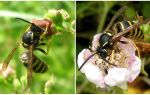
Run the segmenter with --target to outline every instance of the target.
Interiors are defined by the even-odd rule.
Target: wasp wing
[[[116,19],[127,9],[127,6],[123,6],[125,7],[120,8],[117,12],[112,18],[110,22],[107,26],[104,32],[108,31],[113,24]]]
[[[2,68],[3,72],[4,71],[7,69],[8,65],[10,62],[10,61],[15,53],[18,47],[20,46],[21,42],[17,43],[17,44],[11,51],[7,57],[4,61]]]
[[[134,41],[139,50],[141,56],[143,57],[149,55],[150,55],[150,43],[142,42],[140,42]]]

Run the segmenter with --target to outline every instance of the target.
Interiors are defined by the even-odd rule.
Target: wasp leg
[[[47,51],[45,52],[44,50],[45,53],[43,54],[47,55],[49,51],[50,44],[50,40],[48,40],[46,46],[47,44]],[[48,24],[46,27],[46,31],[41,35],[40,39],[43,39],[45,35],[46,34],[48,29]]]
[[[46,55],[48,53],[43,50],[44,49],[37,48],[35,48],[35,49],[40,51]]]
[[[47,24],[46,29],[42,35],[40,36],[40,40],[44,38],[45,34],[46,34],[48,29],[48,25]]]
[[[145,65],[144,66],[145,60],[143,60],[142,63],[141,69],[141,73],[147,77],[148,77],[148,73],[146,72],[144,67]]]
[[[44,37],[46,33],[44,30],[44,32],[40,37],[40,39],[41,41]]]
[[[123,6],[125,7],[120,8],[117,12],[112,18],[110,22],[107,26],[104,32],[106,32],[109,28],[110,30],[110,26],[111,28],[113,24],[116,19],[127,9],[127,6]]]
[[[115,50],[112,50],[110,57],[111,64],[115,64],[113,62],[114,58],[114,54]]]
[[[46,51],[42,50],[38,48],[35,48],[39,50],[46,55],[48,54],[50,46],[50,42],[52,41],[48,40],[47,39],[46,43],[40,43],[38,46],[46,45],[47,48]]]
[[[137,52],[138,57],[141,58],[140,55],[139,49],[138,48],[134,42],[130,40],[131,42],[134,46],[134,47]]]
[[[46,56],[48,54],[50,46],[51,40],[47,40],[47,49]],[[47,25],[46,32],[48,30],[48,26]]]
[[[39,46],[46,45],[46,43],[41,43],[39,44],[37,45]]]
[[[114,58],[114,51],[113,49],[111,55],[110,60],[113,60]]]
[[[43,49],[39,48],[35,48],[35,49],[40,51],[46,55],[48,54],[48,50],[46,53]],[[41,43],[39,44],[37,45],[39,46],[48,45],[45,43]]]
[[[29,48],[29,46],[24,43],[22,43],[22,46],[25,48]]]
[[[51,40],[48,40],[47,43],[47,49],[46,56],[48,54],[50,46]]]
[[[136,10],[136,14],[135,18],[138,19],[139,22],[144,22],[143,16],[139,16],[138,12]]]

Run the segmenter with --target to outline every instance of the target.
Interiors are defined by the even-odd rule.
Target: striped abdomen
[[[36,73],[43,73],[47,71],[48,69],[48,67],[44,62],[34,55],[33,54],[33,58],[32,65],[33,63],[32,67],[33,65],[33,71]],[[20,58],[21,58],[22,63],[27,67],[29,60],[29,53],[27,52],[23,52]]]
[[[130,38],[136,40],[143,40],[144,39],[144,35],[141,29],[139,28],[141,27],[139,27],[135,29],[130,32],[129,32],[123,36],[126,36],[124,37]],[[130,21],[121,21],[123,22],[119,22],[115,24],[114,29],[116,33],[118,33],[124,30],[130,26],[132,26],[134,23]]]

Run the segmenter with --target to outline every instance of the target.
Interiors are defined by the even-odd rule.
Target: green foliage
[[[58,25],[54,21],[55,26],[54,30],[56,29],[58,30],[58,34],[53,36],[51,40],[49,54],[47,55],[42,54],[41,52],[35,51],[35,55],[45,62],[48,65],[49,69],[46,73],[42,74],[38,74],[34,73],[32,82],[31,87],[31,93],[43,94],[46,93],[75,93],[74,82],[74,56],[75,52],[74,39],[74,33],[73,29],[74,29],[71,25],[75,18],[74,2],[67,2],[63,1],[57,2],[39,2],[41,1],[35,2],[32,1],[28,2],[20,2],[14,1],[12,2],[9,1],[5,2],[0,2],[0,45],[2,46],[0,49],[0,54],[1,54],[0,58],[1,62],[6,58],[11,50],[16,44],[16,42],[21,41],[21,37],[22,35],[29,26],[30,25],[20,21],[14,19],[15,17],[19,17],[30,21],[33,19],[39,19],[37,18],[43,19],[45,14],[49,11],[48,10],[54,9],[61,10],[61,9],[65,10],[68,14],[70,18],[70,19],[67,23],[65,27],[65,25],[59,29]],[[27,83],[27,74],[27,70],[20,61],[19,57],[21,53],[26,50],[22,47],[19,47],[14,56],[10,62],[10,66],[14,69],[15,73],[10,76],[10,74],[7,78],[3,78],[2,74],[1,76],[0,74],[0,83],[1,87],[0,92],[2,94],[7,93],[28,93],[23,91],[25,90]],[[66,21],[62,19],[63,22],[66,23]],[[49,83],[48,87],[46,84],[48,84]]]

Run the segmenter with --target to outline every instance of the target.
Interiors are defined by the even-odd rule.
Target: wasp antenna
[[[20,20],[21,20],[32,25],[33,25],[38,28],[44,31],[45,31],[47,30],[43,29],[40,27],[36,25],[35,24],[28,21],[24,19],[20,18],[14,18]]]
[[[24,19],[20,18],[14,18],[20,20],[21,20],[27,23],[32,24],[34,24]]]
[[[96,52],[94,53],[88,57],[80,67],[78,70],[79,72],[81,69],[90,58],[94,56],[94,55],[98,53],[99,52]]]

